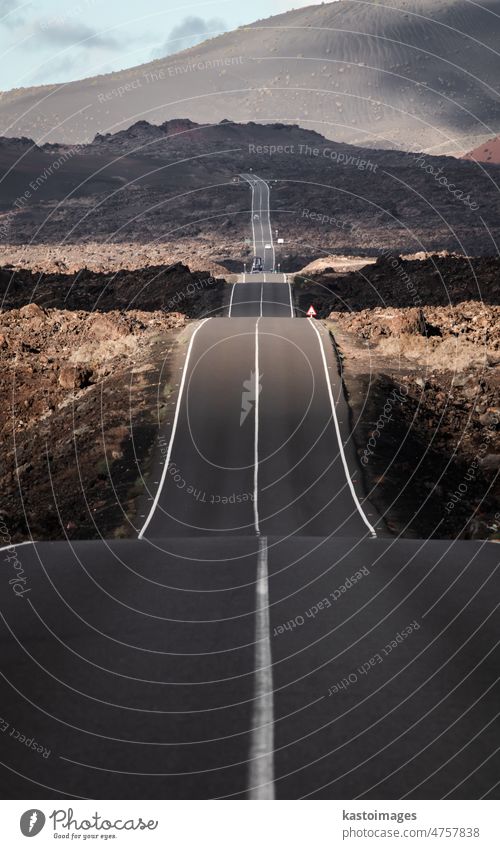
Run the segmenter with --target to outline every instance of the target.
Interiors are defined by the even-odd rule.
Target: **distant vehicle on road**
[[[256,212],[254,215],[254,220],[259,220],[259,216]]]
[[[271,244],[268,243],[264,245],[265,249],[270,249],[272,248]]]
[[[263,268],[262,258],[256,256],[253,259],[251,271],[251,273],[258,273],[262,272]]]

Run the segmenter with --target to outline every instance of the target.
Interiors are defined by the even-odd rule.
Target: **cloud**
[[[118,56],[121,64],[123,54],[136,51],[138,45],[144,50],[145,36],[137,33],[120,32],[118,36],[88,25],[80,20],[70,19],[76,10],[80,11],[82,7],[72,7],[68,12],[52,18],[39,18],[30,23],[26,31],[31,40],[31,73],[26,73],[25,82],[29,85],[46,84],[54,82],[62,83],[81,78],[97,73],[101,74],[116,71],[115,64]]]
[[[152,58],[161,58],[167,55],[181,51],[193,46],[210,37],[218,35],[219,33],[227,31],[228,28],[224,21],[218,18],[214,18],[206,20],[195,16],[188,16],[178,25],[172,29],[167,39],[163,45],[153,51]]]
[[[100,33],[95,29],[76,22],[52,22],[48,23],[40,22],[37,26],[37,46],[44,45],[60,47],[73,46],[83,42],[82,46],[89,48],[118,50],[123,48],[123,43],[110,35]]]
[[[18,8],[20,4],[19,4],[18,0],[0,0],[0,16],[5,15]]]
[[[19,24],[23,23],[23,16],[18,13],[18,11],[21,7],[21,3],[16,0],[0,0],[0,25],[10,27],[18,26]]]
[[[68,56],[61,59],[45,62],[35,71],[29,76],[26,82],[27,85],[33,85],[65,82],[69,79],[76,79],[84,73],[85,65],[84,57],[79,55],[74,57]]]

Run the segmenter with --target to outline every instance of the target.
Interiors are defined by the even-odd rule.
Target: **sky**
[[[265,17],[312,3],[289,0],[255,0],[251,3],[240,3],[233,0],[207,0],[187,3],[178,0],[60,0],[0,0],[0,52],[1,58],[0,91],[26,86],[66,81],[127,68],[179,51],[213,35]]]

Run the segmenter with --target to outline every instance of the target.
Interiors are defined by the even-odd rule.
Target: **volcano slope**
[[[433,148],[442,153],[468,150],[500,130],[496,47],[500,40],[499,1],[487,0],[480,4],[459,0],[391,0],[383,5],[373,0],[345,0],[292,10],[251,24],[209,40],[182,53],[122,71],[63,84],[18,89],[4,93],[0,105],[0,133],[11,136],[29,136],[40,142],[88,142],[95,133],[127,128],[140,118],[159,124],[180,114],[202,123],[219,119],[298,122],[331,138],[356,144],[418,150]]]

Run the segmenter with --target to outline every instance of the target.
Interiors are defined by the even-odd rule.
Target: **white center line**
[[[259,360],[259,317],[255,323],[255,364],[254,368],[255,374],[255,410],[254,433],[253,473],[253,510],[255,533],[260,537],[259,498],[259,405],[260,387]]]
[[[254,525],[257,536],[260,536],[260,523],[258,503],[258,482],[259,452],[258,448],[259,434],[259,407],[260,385],[259,362],[259,341],[258,330],[259,320],[258,318],[255,327],[255,364],[254,368],[255,376],[255,407],[254,430]]]
[[[253,255],[256,256],[256,241],[255,226],[254,217],[255,213],[254,194],[255,188],[253,182],[251,184],[250,182],[252,195],[251,198],[251,208],[252,226],[253,248]]]
[[[172,430],[171,435],[159,485],[150,511],[147,518],[138,535],[138,539],[142,539],[156,509],[164,484],[168,470],[179,417],[184,387],[191,353],[196,335],[204,324],[211,319],[207,317],[196,328],[191,337],[187,352],[183,370],[182,377],[179,389]]]
[[[260,306],[260,315],[262,318],[263,312],[263,283],[261,286]]]
[[[255,689],[250,746],[249,779],[248,797],[253,800],[275,800],[274,775],[274,728],[272,658],[270,632],[267,538],[259,537],[256,588],[255,658]]]
[[[259,181],[259,189],[260,187],[259,196],[259,210],[261,229],[261,241],[262,251],[263,267],[265,270],[265,263],[266,251],[265,247],[266,241],[264,231],[264,220],[265,210],[263,207],[264,195],[263,186],[263,182],[261,178],[257,178]]]

